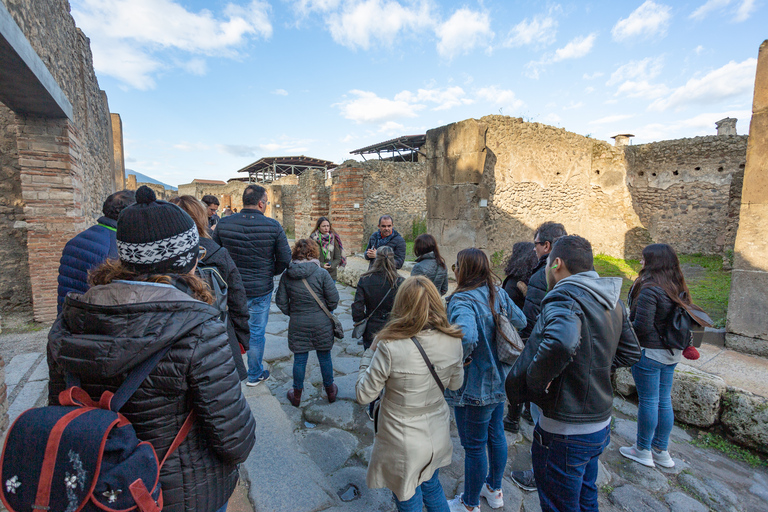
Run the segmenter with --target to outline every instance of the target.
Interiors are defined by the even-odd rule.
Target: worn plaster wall
[[[309,237],[317,219],[322,216],[328,216],[330,204],[330,188],[325,185],[325,172],[321,170],[309,170],[304,172],[299,176],[295,202],[294,221],[295,235],[296,239]]]
[[[735,135],[721,136],[709,136],[665,141],[641,145],[625,147],[627,167],[627,183],[632,199],[632,205],[651,239],[672,244],[681,253],[721,254],[733,249],[738,222],[748,137]]]

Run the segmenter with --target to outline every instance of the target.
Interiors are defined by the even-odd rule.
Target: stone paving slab
[[[47,390],[47,380],[43,381],[34,381],[25,383],[13,402],[8,409],[9,420],[11,424],[17,419],[20,414],[29,409],[44,404],[40,402]]]
[[[32,352],[16,355],[10,362],[6,364],[5,373],[5,382],[8,387],[17,385],[27,373],[38,361],[43,354],[40,352]]]
[[[257,512],[313,512],[327,508],[335,503],[330,494],[332,490],[327,484],[322,471],[307,455],[299,452],[298,444],[293,433],[294,428],[283,411],[279,403],[264,385],[251,388],[243,386],[246,398],[256,418],[256,444],[248,458],[242,466],[250,482],[249,496]]]

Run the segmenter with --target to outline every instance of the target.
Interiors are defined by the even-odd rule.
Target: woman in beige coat
[[[448,512],[448,505],[437,474],[439,468],[450,464],[453,446],[450,439],[450,411],[440,387],[432,374],[412,337],[420,344],[434,368],[443,387],[456,390],[463,384],[463,354],[460,329],[449,324],[439,293],[431,281],[422,276],[408,278],[399,288],[388,323],[378,334],[370,348],[363,353],[356,388],[357,402],[366,404],[376,399],[381,391],[385,390],[375,425],[376,435],[367,474],[367,485],[371,488],[388,488],[394,492],[399,512],[422,511],[422,502],[429,512]]]

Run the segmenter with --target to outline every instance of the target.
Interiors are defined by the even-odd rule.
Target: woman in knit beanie
[[[160,473],[164,511],[220,512],[224,510],[238,480],[237,464],[245,460],[254,444],[255,423],[249,407],[242,394],[225,326],[206,286],[194,273],[199,253],[199,238],[196,226],[188,214],[175,205],[157,199],[152,190],[142,185],[136,192],[136,203],[122,211],[118,220],[117,237],[119,260],[109,260],[90,274],[91,289],[83,295],[68,294],[62,312],[49,333],[48,360],[50,377],[49,404],[57,406],[59,393],[66,388],[65,371],[78,376],[82,387],[96,401],[104,390],[115,391],[136,366],[167,347],[172,347],[120,411],[132,424],[140,440],[150,442],[162,459],[188,415],[194,410],[197,415],[192,430],[178,449],[170,455]]]

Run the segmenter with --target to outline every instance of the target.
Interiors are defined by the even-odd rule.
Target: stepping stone
[[[348,484],[352,484],[358,488],[360,492],[360,497],[335,508],[332,510],[346,511],[387,512],[391,512],[395,510],[395,506],[392,498],[392,492],[387,489],[369,489],[366,484],[366,475],[367,469],[359,467],[345,467],[330,475],[329,479],[336,492],[345,488]]]
[[[523,509],[527,512],[541,512],[540,501],[537,492],[524,492],[523,503]]]
[[[620,508],[628,512],[658,512],[668,509],[665,505],[650,494],[644,489],[628,484],[615,488],[609,496],[610,502]]]
[[[48,381],[49,377],[49,370],[46,358],[42,358],[40,362],[30,376],[27,382],[38,381]]]
[[[271,316],[266,328],[266,332],[275,335],[287,330],[289,322],[287,318],[281,315],[283,319],[278,319],[272,320]]]
[[[334,370],[342,374],[347,375],[353,375],[357,376],[359,369],[360,362],[360,358],[356,357],[338,357],[333,360],[333,364]]]
[[[358,446],[358,440],[353,434],[333,428],[326,431],[312,430],[306,430],[296,434],[301,444],[311,457],[324,473],[331,473],[341,468],[356,451]]]
[[[267,333],[264,351],[263,360],[269,362],[290,358],[293,355],[288,346],[287,338],[268,334]]]
[[[8,387],[14,386],[20,383],[25,374],[29,371],[42,354],[42,353],[37,352],[20,354],[12,358],[10,362],[6,365],[5,372],[5,382]]]
[[[30,381],[24,384],[20,391],[8,409],[9,425],[13,423],[24,411],[33,407],[37,406],[39,402],[47,403],[47,400],[40,400],[47,396],[47,380],[42,381]]]
[[[304,409],[304,416],[305,420],[315,423],[329,426],[339,428],[343,430],[350,430],[354,427],[355,421],[355,405],[346,400],[341,400],[331,404],[323,403],[313,404]]]
[[[710,509],[695,499],[681,492],[675,491],[664,496],[664,500],[670,508],[672,512],[708,512]]]
[[[357,380],[357,374],[344,375],[346,376],[335,377],[334,380],[339,389],[337,396],[338,399],[356,401],[356,394],[355,387]]]
[[[362,449],[357,452],[357,455],[366,466],[368,466],[370,462],[373,448],[373,445],[370,445]]]
[[[637,434],[637,422],[635,421],[619,418],[613,418],[613,427],[611,433],[611,438],[618,436],[624,439],[628,444],[632,444],[635,442]],[[621,446],[627,445],[617,441],[616,442]]]
[[[636,419],[638,414],[638,406],[633,403],[626,400],[616,395],[613,400],[613,408],[621,413]]]
[[[293,431],[294,426],[282,409],[277,399],[269,393],[256,396],[246,396],[247,400],[255,416],[260,419],[256,422],[256,443],[247,460],[241,467],[250,483],[249,496],[256,510],[275,512],[310,512],[326,509],[335,503],[330,497],[334,490],[328,483],[319,467],[306,454],[300,453]]]
[[[688,473],[684,473],[678,476],[678,481],[689,489],[698,498],[706,505],[715,510],[727,512],[738,512],[742,510],[738,497],[733,491],[721,482],[707,477],[700,479]]]
[[[667,477],[662,474],[655,468],[648,467],[625,458],[626,462],[622,461],[616,469],[621,477],[630,482],[635,484],[640,488],[648,490],[655,493],[660,492],[668,492],[670,488]]]

